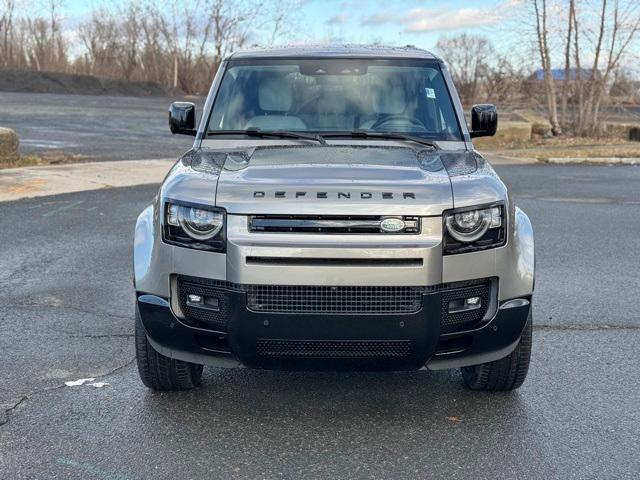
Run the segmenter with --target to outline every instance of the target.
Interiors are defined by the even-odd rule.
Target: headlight
[[[200,206],[174,203],[167,203],[165,210],[165,224],[164,233],[165,241],[174,244],[207,250],[226,251],[226,241],[224,233],[225,214],[224,210],[209,207],[205,208]]]
[[[506,234],[503,205],[496,205],[483,208],[468,208],[444,212],[445,233],[444,238],[444,254],[465,253],[471,251],[493,248],[504,245]]]

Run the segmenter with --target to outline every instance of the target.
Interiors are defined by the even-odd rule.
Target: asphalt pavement
[[[640,471],[638,448],[640,437],[640,316],[637,299],[640,288],[640,167],[518,165],[497,167],[519,205],[531,216],[536,234],[537,274],[533,360],[530,374],[522,389],[510,394],[487,394],[465,391],[458,371],[395,373],[294,373],[206,368],[202,388],[186,393],[152,393],[140,383],[133,358],[133,292],[131,284],[131,251],[134,219],[156,192],[156,185],[107,189],[0,203],[0,288],[0,473],[0,478],[194,479],[207,478],[532,478],[638,478]],[[66,386],[65,382],[91,378],[82,385]]]
[[[182,98],[146,97],[124,97],[0,92],[0,126],[13,128],[20,138],[22,154],[40,154],[44,152],[59,151],[78,156],[84,160],[99,161],[104,160],[176,158],[193,144],[193,137],[170,134],[168,124],[168,109],[171,102]],[[202,111],[205,98],[185,99],[196,103],[198,119]]]

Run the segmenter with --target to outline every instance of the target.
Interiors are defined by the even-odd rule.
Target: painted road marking
[[[55,461],[60,465],[71,467],[78,469],[85,473],[104,480],[127,480],[131,478],[124,474],[112,471],[105,470],[98,466],[87,462],[78,461],[64,457],[60,457]]]
[[[46,213],[42,214],[43,217],[47,217],[66,211],[84,203],[84,201],[80,200],[82,201],[75,201],[59,207]]]
[[[92,377],[93,378],[84,378],[73,381],[69,381],[65,382],[65,385],[69,387],[75,386],[79,386],[83,385],[88,382],[92,382],[96,380]]]

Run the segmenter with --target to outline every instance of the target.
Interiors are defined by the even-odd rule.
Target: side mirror
[[[195,104],[188,102],[173,102],[169,109],[169,123],[170,129],[173,134],[183,134],[195,136],[197,131],[195,127]]]
[[[471,117],[472,119],[472,128],[470,134],[472,138],[487,136],[492,136],[496,134],[498,123],[498,113],[495,105],[489,104],[479,104],[472,107]]]

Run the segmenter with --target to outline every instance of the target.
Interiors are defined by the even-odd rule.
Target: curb
[[[558,164],[565,165],[577,164],[586,165],[640,165],[640,157],[552,157],[545,160],[540,160],[540,163]]]

